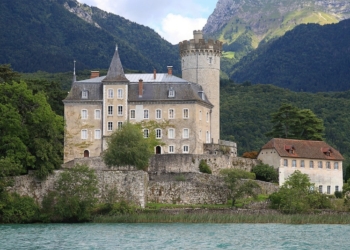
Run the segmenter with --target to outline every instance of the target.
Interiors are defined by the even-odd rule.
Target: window
[[[135,110],[130,110],[130,119],[135,119],[136,115],[135,114]]]
[[[283,163],[284,167],[288,167],[288,159],[284,159],[284,165]]]
[[[97,109],[99,110],[95,110],[95,119],[101,119],[101,110]]]
[[[84,109],[82,110],[81,111],[81,118],[83,119],[87,119],[88,117],[88,111]]]
[[[183,148],[183,153],[189,153],[189,146],[188,145],[184,145]]]
[[[156,119],[161,119],[162,118],[161,111],[162,110],[157,109],[156,112]]]
[[[339,190],[339,186],[335,186],[335,191],[338,192]]]
[[[170,153],[174,153],[175,151],[174,150],[174,146],[172,145],[171,144],[168,148],[168,152]]]
[[[144,119],[149,119],[149,111],[148,110],[144,110]]]
[[[101,139],[101,130],[95,130],[95,139]]]
[[[119,99],[123,99],[123,89],[118,89],[117,92],[117,98]]]
[[[295,169],[296,165],[296,160],[292,160],[292,167],[294,167]]]
[[[107,129],[108,131],[112,131],[113,129],[113,122],[108,122],[107,126],[108,124]]]
[[[83,90],[82,93],[82,99],[88,99],[88,91],[87,90]]]
[[[171,87],[168,93],[168,97],[175,97],[175,92],[172,87]]]
[[[87,139],[88,137],[87,130],[85,129],[83,130],[81,130],[81,139]]]
[[[188,119],[189,117],[189,110],[187,109],[183,109],[183,117],[184,119]]]
[[[120,106],[119,104],[118,109],[118,116],[122,116],[123,114],[123,106]]]
[[[202,111],[199,111],[199,120],[202,120]]]
[[[174,139],[175,137],[175,129],[174,128],[170,128],[169,130],[168,128],[168,138],[170,139]]]
[[[330,162],[326,162],[326,167],[327,169],[331,169],[331,167]]]
[[[175,118],[175,114],[174,109],[169,109],[169,114],[168,115],[169,119],[174,119]]]
[[[310,161],[309,164],[309,168],[314,168],[314,166],[313,161]]]
[[[206,115],[206,121],[209,122],[209,112],[207,112]]]
[[[209,57],[209,64],[212,64],[212,57]]]
[[[321,185],[319,185],[319,193],[323,193],[323,186]]]
[[[184,130],[183,128],[183,138],[189,138],[189,129],[185,128]]]
[[[334,169],[338,170],[339,168],[338,162],[334,162]]]
[[[107,114],[108,116],[112,116],[113,114],[113,106],[108,106],[108,110]]]
[[[304,168],[305,166],[304,160],[301,160],[300,165],[301,168]]]
[[[206,143],[210,143],[210,135],[209,131],[206,131]]]
[[[113,89],[108,89],[108,94],[107,98],[109,99],[113,99],[114,97],[114,93]]]
[[[148,138],[149,136],[149,130],[148,129],[144,129],[143,132],[144,138]]]
[[[318,168],[323,168],[323,164],[322,161],[318,161]]]
[[[331,186],[327,186],[327,194],[330,194],[331,192]]]
[[[117,123],[118,129],[121,129],[122,128],[122,124],[124,123],[121,122],[119,122]]]
[[[156,129],[156,139],[161,139],[162,137],[162,130],[160,129]]]

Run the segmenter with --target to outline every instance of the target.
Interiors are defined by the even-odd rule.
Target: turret
[[[179,46],[182,68],[182,78],[190,82],[194,82],[200,84],[209,100],[214,106],[210,117],[211,127],[211,137],[213,142],[217,144],[220,137],[220,64],[220,59],[222,51],[222,42],[209,39],[206,41],[203,37],[202,31],[196,29],[193,33],[194,38],[188,41],[179,42]]]

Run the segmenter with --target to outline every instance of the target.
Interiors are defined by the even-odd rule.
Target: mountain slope
[[[206,35],[220,40],[225,43],[224,50],[232,52],[227,56],[233,57],[238,60],[251,51],[258,47],[259,44],[281,36],[298,25],[305,23],[317,23],[322,24],[336,23],[339,21],[350,17],[350,0],[317,1],[311,0],[267,0],[263,1],[259,0],[219,0],[213,13],[208,19],[203,31]]]
[[[120,49],[120,53],[124,67],[137,70],[152,71],[154,67],[159,71],[165,71],[167,65],[173,65],[175,73],[180,67],[180,61],[176,47],[167,42],[151,29],[129,21],[121,17],[79,3],[75,0],[36,0],[35,5],[29,1],[23,0],[1,0],[0,5],[0,27],[2,34],[0,38],[0,63],[11,63],[15,70],[23,72],[32,72],[40,70],[51,72],[60,72],[72,70],[73,60],[77,60],[77,69],[108,68],[116,43]]]
[[[350,19],[334,24],[322,26],[315,24],[300,25],[293,30],[288,32],[282,37],[266,45],[259,48],[245,57],[233,67],[231,77],[234,81],[239,82],[249,81],[253,83],[267,83],[297,91],[319,92],[322,91],[341,91],[350,89]]]

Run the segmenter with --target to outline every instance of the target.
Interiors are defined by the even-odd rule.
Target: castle
[[[172,66],[168,66],[168,73],[157,73],[155,69],[151,74],[124,74],[117,46],[106,76],[100,76],[98,71],[92,71],[90,79],[79,81],[74,80],[70,91],[64,102],[65,133],[64,156],[64,163],[77,158],[99,156],[107,147],[107,141],[111,134],[126,122],[136,123],[140,122],[155,121],[159,123],[167,121],[168,127],[155,128],[154,134],[162,143],[155,148],[155,154],[193,154],[216,153],[218,146],[222,144],[229,148],[231,155],[237,156],[236,143],[220,141],[220,86],[219,79],[222,42],[203,39],[202,31],[194,31],[194,38],[189,41],[184,41],[179,44],[181,60],[182,78],[177,77],[172,74]],[[150,136],[151,132],[146,127],[143,131],[145,137]]]

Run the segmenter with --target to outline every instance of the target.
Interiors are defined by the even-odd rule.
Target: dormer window
[[[285,145],[285,149],[288,153],[293,154],[295,153],[295,147],[291,145]]]
[[[175,92],[173,88],[171,87],[169,91],[168,92],[168,97],[175,97]]]
[[[87,90],[83,90],[82,93],[82,99],[88,99],[88,91]]]
[[[203,91],[200,91],[198,92],[201,99],[204,100],[205,100],[205,95]]]
[[[331,148],[322,148],[322,152],[327,156],[331,156],[332,152],[333,153]]]

